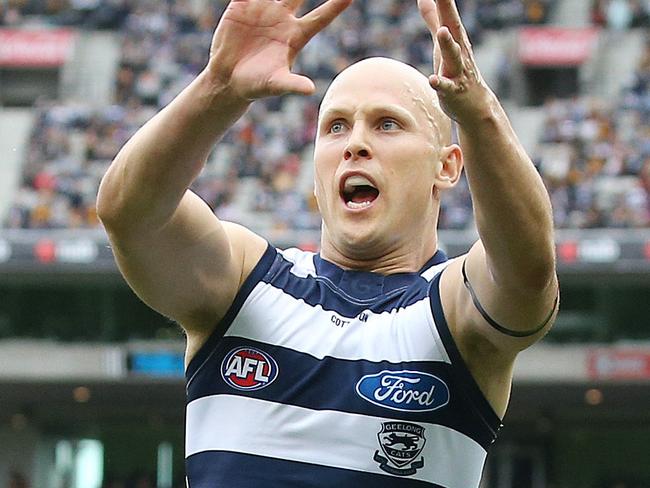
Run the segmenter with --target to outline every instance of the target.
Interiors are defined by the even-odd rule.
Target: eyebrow
[[[399,105],[395,104],[369,104],[362,107],[362,111],[369,113],[386,112],[394,114],[395,116],[404,120],[415,127],[417,122],[414,116],[410,112]],[[323,112],[320,118],[321,123],[326,120],[330,120],[342,116],[348,116],[351,112],[351,110],[341,107],[335,107],[337,106],[327,109]]]

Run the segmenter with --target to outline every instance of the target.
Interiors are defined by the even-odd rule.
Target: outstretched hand
[[[295,14],[305,0],[231,0],[217,27],[213,38],[207,70],[221,83],[225,84],[237,96],[249,100],[287,93],[310,94],[316,89],[311,79],[291,72],[291,68],[297,55],[307,42],[336,18],[353,0],[326,0],[323,4],[299,18]]]
[[[483,80],[474,58],[473,50],[456,5],[455,0],[418,0],[418,8],[430,31],[433,43],[433,52],[434,72],[429,79],[430,85],[437,91],[441,105],[446,114],[457,122],[462,123],[481,113],[489,99],[491,92]]]

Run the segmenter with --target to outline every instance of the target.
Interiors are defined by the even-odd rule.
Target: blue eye
[[[382,130],[388,131],[395,130],[400,128],[399,124],[394,120],[392,119],[385,119],[381,121],[380,126]]]
[[[344,129],[345,128],[344,124],[340,121],[334,121],[330,126],[329,132],[332,133],[336,134],[337,133],[341,133]]]

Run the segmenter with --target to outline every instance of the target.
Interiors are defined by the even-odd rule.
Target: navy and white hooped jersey
[[[409,488],[413,487],[478,488],[488,446],[493,442],[501,423],[464,364],[447,327],[440,302],[439,275],[449,262],[443,252],[437,252],[420,272],[390,275],[344,270],[315,254],[293,249],[282,251],[269,247],[240,290],[219,327],[187,367],[186,458],[187,477],[189,488]]]

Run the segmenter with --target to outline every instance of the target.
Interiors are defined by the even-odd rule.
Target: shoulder
[[[181,323],[187,334],[187,360],[191,359],[194,355],[214,332],[238,298],[250,292],[249,288],[252,280],[258,280],[259,271],[261,267],[268,267],[268,263],[274,258],[275,251],[265,239],[242,225],[226,221],[221,221],[222,228],[227,237],[229,247],[233,281],[229,286],[228,296],[220,300],[213,316],[208,320],[204,320],[207,326],[199,327],[192,327],[185,323]]]
[[[260,260],[269,246],[268,242],[263,238],[249,229],[239,224],[226,221],[222,221],[223,228],[228,237],[231,251],[234,262],[238,263],[239,281],[237,289],[239,289]]]

